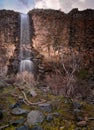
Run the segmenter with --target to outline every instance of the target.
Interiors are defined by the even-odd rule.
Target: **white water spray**
[[[30,40],[30,32],[29,27],[30,29],[29,20],[29,16],[26,14],[20,14],[21,21],[20,24],[21,22],[20,27],[20,57],[19,55],[20,61],[20,67],[19,71],[22,72],[26,71],[31,72],[33,71],[33,63],[30,59],[31,55],[31,51]]]

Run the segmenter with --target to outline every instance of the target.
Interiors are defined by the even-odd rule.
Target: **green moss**
[[[45,130],[75,130],[77,122],[73,114],[73,104],[71,99],[61,96],[56,96],[49,93],[50,94],[42,94],[42,92],[40,91],[38,91],[38,95],[36,97],[32,97],[26,93],[29,100],[29,101],[33,102],[37,102],[41,100],[39,99],[45,99],[47,101],[51,101],[52,109],[52,113],[54,113],[56,112],[60,114],[60,116],[56,118],[55,116],[54,118],[51,122],[47,122],[45,118],[45,120],[42,124],[38,124]],[[9,88],[5,88],[0,95],[0,102],[2,105],[4,110],[5,110],[4,114],[4,118],[0,124],[2,127],[5,124],[9,123],[7,122],[15,121],[21,118],[27,118],[24,116],[16,116],[12,115],[10,110],[9,107],[11,104],[15,104],[17,102],[17,98],[14,97],[10,95],[10,92],[13,92],[13,87],[7,87]],[[81,102],[79,103],[83,104],[82,111],[79,115],[76,116],[81,116],[83,119],[84,120],[87,115],[88,119],[90,117],[94,117],[94,105],[91,105],[85,102]],[[21,106],[23,109],[32,110],[38,109],[38,106],[29,106],[25,104],[21,104],[23,105]],[[88,130],[91,130],[93,127],[94,122],[93,121],[89,121],[88,120],[87,125]],[[11,126],[5,129],[6,130],[14,130],[17,128],[13,126]],[[21,92],[17,89],[16,88],[15,94],[20,95],[22,96]],[[46,117],[48,114],[49,113],[43,112],[43,113]],[[17,127],[19,127],[18,125]],[[31,127],[32,129],[32,126]],[[82,130],[82,127],[81,129]],[[83,129],[84,130],[84,127]]]
[[[9,93],[9,91],[14,89],[13,86],[8,86],[10,87],[7,87],[3,89],[3,94],[5,94]]]
[[[9,127],[4,130],[15,130],[17,128],[13,126],[9,126]]]

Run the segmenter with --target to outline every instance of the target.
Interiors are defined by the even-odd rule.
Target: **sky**
[[[5,9],[17,11],[22,13],[26,13],[30,10],[31,10],[35,8],[51,9],[59,10],[58,9],[66,13],[68,13],[70,10],[74,8],[78,8],[79,10],[83,10],[88,8],[89,10],[89,8],[94,9],[94,0],[0,0],[0,9]]]

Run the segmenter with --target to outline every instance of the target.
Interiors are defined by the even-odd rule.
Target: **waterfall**
[[[21,17],[20,21],[21,19],[20,24],[20,52],[19,56],[20,62],[20,66],[19,71],[22,72],[26,71],[31,72],[33,71],[33,63],[30,59],[31,55],[31,51],[30,40],[30,29],[29,25],[30,27],[29,22],[29,16],[26,14],[20,14],[20,19]]]

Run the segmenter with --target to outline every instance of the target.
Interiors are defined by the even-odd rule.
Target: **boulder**
[[[29,112],[26,110],[22,109],[18,107],[11,110],[13,111],[11,113],[15,115],[19,115],[26,114]]]
[[[34,125],[38,123],[42,123],[44,120],[44,115],[42,114],[43,113],[37,110],[32,110],[29,114],[28,112],[27,119],[27,123],[30,127],[30,125]]]

